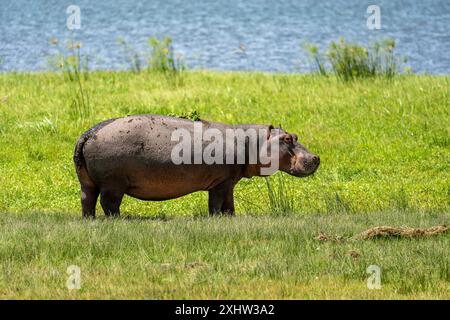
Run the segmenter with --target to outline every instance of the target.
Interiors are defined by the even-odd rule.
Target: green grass
[[[280,125],[289,131],[297,133],[300,140],[312,151],[320,155],[322,162],[318,172],[312,177],[301,179],[283,175],[295,201],[294,211],[300,213],[326,213],[340,211],[359,213],[389,210],[393,208],[449,211],[450,199],[450,77],[426,76],[400,76],[391,81],[377,79],[344,84],[335,79],[309,75],[281,75],[250,73],[221,73],[203,72],[187,73],[184,86],[175,86],[163,76],[143,73],[137,75],[130,72],[94,72],[83,84],[83,93],[89,97],[90,111],[82,122],[74,118],[72,102],[77,93],[72,84],[60,74],[0,74],[0,183],[3,191],[0,196],[0,210],[10,212],[27,212],[31,211],[75,213],[80,211],[78,183],[72,163],[73,148],[80,134],[95,123],[113,117],[144,113],[180,114],[198,110],[202,119],[232,123],[256,123]],[[179,199],[157,203],[150,203],[128,198],[124,200],[123,213],[147,216],[166,215],[191,215],[207,211],[206,194],[199,193]],[[237,186],[236,197],[237,211],[241,213],[268,213],[270,207],[265,179],[244,180]]]
[[[450,251],[450,238],[447,234],[425,239],[398,239],[337,243],[323,243],[313,239],[321,231],[330,234],[352,235],[374,225],[387,224],[398,226],[406,224],[421,227],[450,222],[449,216],[444,214],[426,214],[414,212],[392,211],[387,213],[284,216],[242,216],[235,218],[203,218],[179,217],[166,220],[128,217],[129,219],[84,221],[66,214],[0,214],[0,298],[181,298],[218,298],[222,299],[239,298],[309,298],[450,298]],[[365,271],[369,265],[378,265],[381,269],[381,290],[370,290],[366,287],[368,275]],[[81,290],[68,290],[66,268],[75,264],[81,268]]]
[[[89,298],[97,297],[166,298],[449,298],[449,234],[428,239],[367,241],[341,244],[319,243],[313,237],[320,231],[339,234],[353,234],[376,225],[430,226],[449,222],[450,192],[450,76],[404,75],[389,80],[373,79],[343,83],[332,77],[253,73],[188,72],[184,74],[181,84],[154,73],[110,72],[91,72],[83,83],[83,92],[89,99],[89,111],[80,122],[72,105],[78,91],[62,74],[50,73],[24,74],[0,74],[0,212],[6,212],[0,215],[0,297]],[[73,150],[79,135],[93,124],[109,118],[142,113],[185,114],[198,111],[202,119],[232,123],[257,123],[281,125],[288,131],[297,133],[301,142],[321,157],[321,166],[314,176],[301,179],[282,174],[270,180],[271,192],[264,179],[243,180],[236,188],[235,198],[238,215],[236,219],[207,219],[207,196],[202,192],[166,202],[145,202],[126,197],[122,206],[122,213],[132,218],[126,220],[86,222],[80,219],[79,187],[72,161]],[[82,267],[83,287],[79,292],[69,292],[65,287],[66,269],[71,263]],[[365,270],[371,263],[383,268],[383,287],[381,291],[367,290]],[[278,193],[283,189],[289,191],[285,200]],[[358,252],[360,259],[351,258],[350,251]],[[287,208],[290,214],[280,214],[280,208]]]
[[[312,61],[319,72],[319,74],[327,76],[331,71],[340,79],[344,81],[349,81],[359,78],[382,77],[391,78],[397,75],[401,66],[408,59],[397,56],[394,51],[396,45],[395,40],[390,38],[378,41],[367,47],[357,43],[348,43],[342,37],[337,41],[332,41],[329,46],[325,54],[321,53],[316,45],[312,44],[306,44],[305,48],[308,52]],[[331,70],[327,70],[328,65]]]

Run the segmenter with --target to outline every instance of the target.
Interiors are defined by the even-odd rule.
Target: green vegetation
[[[104,298],[108,297],[187,298],[368,298],[449,298],[449,233],[427,239],[400,239],[337,243],[321,243],[314,239],[318,233],[352,235],[372,226],[385,225],[420,227],[449,223],[450,194],[450,77],[399,75],[389,80],[382,77],[343,82],[332,76],[249,73],[188,72],[177,86],[162,72],[102,72],[89,72],[88,80],[72,81],[63,73],[20,73],[0,74],[0,213],[0,296],[5,297]],[[165,202],[146,202],[126,197],[121,212],[129,219],[81,221],[79,187],[72,161],[73,150],[79,135],[93,125],[108,118],[147,113],[189,115],[188,110],[196,110],[202,119],[230,123],[257,123],[281,125],[288,131],[297,133],[301,142],[321,157],[321,166],[314,176],[301,179],[278,173],[267,182],[263,178],[241,181],[236,188],[235,198],[238,215],[235,219],[207,219],[207,196],[202,192]],[[65,289],[66,269],[71,263],[82,267],[82,290],[75,292]],[[379,265],[383,269],[382,291],[367,290],[365,269],[371,264]],[[81,82],[84,97],[89,98],[89,111],[81,122],[81,112],[74,112],[73,99]],[[99,205],[98,215],[103,216]]]
[[[188,119],[194,121],[199,121],[201,120],[199,112],[196,110],[192,110],[194,111],[184,112],[180,114],[174,113],[169,113],[168,116],[181,118],[184,119]]]
[[[135,73],[137,73],[141,72],[143,63],[142,60],[141,56],[137,50],[131,45],[122,37],[119,37],[117,41],[118,41],[118,44],[122,47],[124,55],[129,65],[129,70],[130,70]]]
[[[79,81],[82,77],[87,81],[89,74],[89,62],[90,56],[82,54],[82,43],[71,40],[67,41],[67,47],[61,46],[59,42],[55,37],[50,42],[56,49],[57,53],[49,57],[48,63],[50,68],[56,71],[61,70],[68,80],[73,81]]]
[[[181,217],[170,219],[147,219],[131,217],[115,220],[101,218],[94,221],[86,221],[63,214],[0,214],[0,298],[206,298],[220,299],[239,298],[400,298],[450,298],[449,238],[448,234],[422,239],[386,239],[337,243],[314,240],[320,230],[329,234],[353,235],[372,226],[380,224],[426,226],[450,222],[449,216],[444,214],[424,214],[416,212],[390,211],[386,213],[358,214],[339,214],[288,216],[242,216],[234,218],[197,218]],[[81,268],[81,290],[67,290],[66,283],[68,276],[66,270],[71,264]],[[374,264],[381,268],[381,290],[367,289],[367,267]]]
[[[288,184],[287,179],[284,178],[284,175],[278,174],[275,183],[271,182],[275,179],[269,177],[265,177],[267,189],[267,193],[270,211],[273,214],[290,214],[295,212],[295,201],[293,192]]]
[[[127,63],[129,66],[129,70],[135,73],[139,73],[146,67],[151,72],[159,72],[171,77],[181,76],[186,69],[186,67],[181,55],[175,53],[172,38],[167,36],[160,39],[153,37],[149,38],[148,43],[150,47],[149,53],[141,53],[136,50],[133,45],[129,44],[123,37],[118,37],[118,44],[122,47]],[[148,57],[147,66],[144,62],[146,54]]]
[[[85,123],[76,120],[71,100],[74,81],[63,81],[63,75],[51,73],[33,74],[0,74],[0,181],[3,191],[0,197],[0,210],[10,212],[62,212],[76,214],[80,211],[78,183],[72,161],[73,150],[78,137],[91,126],[105,119],[133,114],[152,113],[181,115],[190,110],[197,110],[202,119],[230,123],[256,123],[281,125],[288,131],[297,133],[300,140],[312,151],[321,156],[322,164],[315,176],[301,179],[282,174],[294,201],[294,213],[375,212],[394,208],[424,211],[448,211],[450,179],[449,162],[449,125],[450,77],[400,76],[388,81],[379,79],[347,83],[341,83],[332,77],[326,78],[310,75],[286,75],[234,73],[192,72],[186,74],[185,85],[174,88],[163,75],[148,73],[134,74],[130,72],[93,72],[83,84],[84,94],[89,97],[91,112]],[[123,213],[146,216],[169,215],[189,215],[207,212],[206,193],[197,193],[176,200],[149,203],[129,198],[124,199]],[[236,189],[236,204],[238,213],[266,214],[271,212],[265,179],[242,180]],[[272,182],[276,188],[279,182],[275,176]]]
[[[78,122],[82,125],[88,123],[92,112],[88,94],[84,89],[84,83],[89,79],[89,55],[83,55],[81,51],[82,46],[81,42],[68,41],[67,49],[61,46],[56,38],[51,40],[51,44],[57,48],[57,53],[49,58],[49,66],[55,70],[60,70],[65,78],[68,82],[69,89],[67,91],[67,100],[71,101],[68,113],[71,117],[71,121]]]
[[[178,74],[182,73],[185,69],[185,65],[180,56],[175,55],[172,43],[172,39],[167,36],[160,40],[155,37],[149,38],[149,43],[152,49],[151,54],[149,61],[149,70],[154,71],[166,73]]]
[[[387,39],[373,43],[372,47],[366,48],[356,43],[347,43],[344,38],[340,38],[338,42],[331,42],[326,53],[322,54],[316,45],[308,44],[304,47],[309,53],[312,60],[321,75],[328,75],[330,72],[327,67],[328,64],[333,72],[340,80],[347,81],[359,78],[365,78],[381,76],[387,78],[391,78],[398,74],[399,68],[406,59],[395,56],[395,40],[391,39]]]
[[[165,76],[168,83],[175,87],[183,84],[183,76],[186,70],[186,66],[181,55],[175,53],[173,46],[172,39],[167,36],[160,39],[152,36],[148,41],[150,48],[150,53],[140,53],[122,37],[118,38],[118,43],[122,48],[130,71],[134,73],[140,73],[145,68],[151,73],[159,73]],[[144,63],[147,55],[148,59],[146,64]]]

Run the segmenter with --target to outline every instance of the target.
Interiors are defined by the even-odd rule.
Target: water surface
[[[409,0],[370,1],[352,0],[281,0],[277,1],[261,0],[218,0],[214,1],[172,0],[98,0],[94,1],[82,0],[71,1],[43,0],[0,0],[0,70],[48,70],[48,57],[56,52],[48,42],[53,36],[63,42],[69,39],[80,40],[83,44],[83,52],[93,56],[92,68],[111,69],[120,69],[128,67],[123,51],[117,41],[118,37],[123,37],[142,53],[150,51],[147,40],[151,36],[170,35],[174,41],[176,51],[184,57],[189,67],[228,70],[255,70],[285,72],[309,72],[308,56],[301,48],[306,41],[317,43],[324,48],[331,41],[343,35],[346,39],[367,44],[376,39],[391,37],[397,39],[398,53],[409,58],[409,64],[415,72],[450,73],[450,0],[413,1]],[[69,31],[66,26],[66,9],[72,3],[81,8],[81,30]],[[368,30],[366,9],[371,3],[381,7],[381,30]]]

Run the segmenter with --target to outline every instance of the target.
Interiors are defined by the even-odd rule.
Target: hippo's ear
[[[298,141],[298,136],[295,134],[291,134],[292,137],[295,143],[296,142]]]
[[[266,135],[267,140],[269,139],[272,133],[272,130],[274,130],[274,126],[273,125],[269,125],[267,131],[267,137]]]

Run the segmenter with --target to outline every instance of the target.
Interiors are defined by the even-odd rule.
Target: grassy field
[[[444,214],[425,214],[392,211],[388,213],[334,214],[322,214],[295,216],[241,216],[234,218],[175,217],[164,220],[131,217],[127,219],[86,221],[66,214],[1,214],[0,219],[0,254],[2,266],[0,274],[0,298],[134,298],[163,299],[170,298],[187,299],[202,298],[206,299],[255,298],[263,299],[318,298],[416,298],[450,298],[449,235],[442,235],[426,239],[399,239],[346,242],[342,243],[320,242],[314,239],[320,230],[328,234],[352,235],[372,226],[381,224],[427,226],[450,222],[449,216]],[[381,290],[367,289],[367,268],[370,264],[381,267]],[[66,270],[72,264],[81,269],[81,290],[67,290],[66,283],[68,276]]]
[[[0,74],[0,213],[0,264],[0,297],[90,298],[94,297],[167,298],[368,298],[449,298],[450,268],[449,235],[414,240],[402,239],[355,242],[342,244],[317,242],[314,238],[319,231],[353,234],[376,225],[426,226],[449,223],[450,193],[450,76],[400,76],[390,81],[380,79],[343,83],[335,79],[309,75],[282,75],[255,73],[222,73],[206,72],[188,72],[178,83],[151,73],[93,72],[82,82],[83,96],[79,95],[79,83],[68,81],[62,74],[50,73],[28,74]],[[237,219],[208,219],[206,193],[198,193],[167,202],[151,203],[125,197],[121,212],[130,219],[88,222],[80,220],[79,187],[72,161],[73,149],[78,136],[92,125],[107,118],[144,113],[178,114],[198,110],[203,119],[233,123],[256,123],[281,125],[288,131],[297,133],[301,142],[321,157],[321,166],[314,176],[300,180],[280,173],[270,181],[277,190],[280,176],[288,187],[286,197],[294,203],[290,214],[282,214],[276,204],[269,202],[265,179],[243,180],[236,189]],[[65,289],[66,269],[69,264],[80,265],[83,276],[83,288],[76,292]],[[379,265],[383,271],[383,288],[379,291],[367,290],[365,269],[371,264]]]

